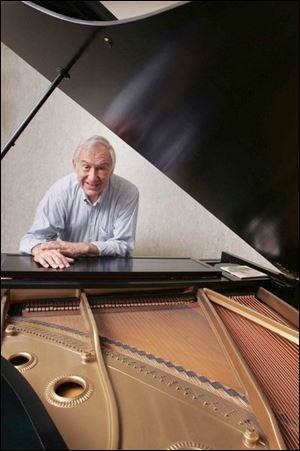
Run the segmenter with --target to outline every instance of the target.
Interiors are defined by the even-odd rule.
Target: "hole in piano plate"
[[[81,395],[85,389],[85,387],[80,383],[76,381],[68,380],[58,385],[55,389],[55,393],[59,396],[67,398],[74,398]]]
[[[20,366],[25,364],[29,362],[29,357],[24,355],[15,355],[17,356],[13,356],[9,359],[11,363],[15,366]]]
[[[27,371],[28,370],[32,368],[38,363],[38,359],[35,355],[25,352],[19,352],[9,356],[7,360],[12,364],[21,372]]]
[[[56,378],[49,383],[46,389],[45,394],[46,398],[49,403],[58,407],[67,408],[75,407],[80,404],[81,404],[89,399],[93,392],[93,387],[92,383],[80,376],[70,375],[64,375]]]

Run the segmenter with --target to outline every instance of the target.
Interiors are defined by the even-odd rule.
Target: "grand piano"
[[[71,76],[70,83],[60,85],[62,90],[117,134],[250,244],[274,265],[274,271],[224,252],[219,259],[134,257],[120,258],[79,258],[71,268],[62,271],[41,268],[27,255],[1,254],[2,290],[1,315],[3,402],[2,407],[3,449],[299,449],[299,341],[298,288],[298,123],[297,119],[298,53],[298,2],[182,2],[176,7],[136,20],[118,21],[98,2],[57,2],[14,2],[2,1],[2,41],[51,81],[54,68],[61,67],[52,85],[52,91],[66,77]],[[222,269],[242,264],[262,272],[263,276],[240,279]],[[18,130],[3,150],[2,157],[8,152],[22,131]]]

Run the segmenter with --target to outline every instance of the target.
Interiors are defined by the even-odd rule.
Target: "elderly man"
[[[114,150],[108,141],[100,136],[93,136],[80,145],[75,151],[73,159],[74,173],[67,175],[55,183],[45,195],[38,206],[33,225],[20,242],[20,252],[33,255],[34,260],[46,268],[55,268],[59,269],[69,267],[77,256],[125,256],[132,252],[134,245],[137,217],[139,193],[135,185],[121,177],[113,174],[116,159]]]

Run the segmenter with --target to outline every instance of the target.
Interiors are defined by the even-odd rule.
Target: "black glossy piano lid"
[[[57,67],[66,67],[81,46],[91,38],[90,43],[70,72],[71,79],[62,83],[60,89],[119,136],[273,264],[297,271],[299,266],[299,117],[299,1],[263,1],[190,1],[160,13],[129,21],[77,21],[55,16],[33,8],[30,2],[2,1],[2,41],[49,80],[55,80]]]
[[[95,257],[79,258],[68,268],[62,270],[42,268],[40,265],[34,262],[32,256],[13,254],[1,254],[1,275],[4,283],[6,278],[20,279],[45,280],[102,280],[122,279],[133,280],[137,279],[148,280],[191,280],[195,281],[199,280],[220,278],[222,273],[220,270],[212,268],[208,264],[189,258],[120,257]]]

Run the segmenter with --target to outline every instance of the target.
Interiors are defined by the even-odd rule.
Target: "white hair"
[[[99,144],[106,146],[110,154],[112,161],[112,165],[113,169],[114,169],[116,161],[116,157],[115,150],[107,139],[101,136],[97,135],[93,135],[93,136],[89,138],[79,145],[75,150],[73,157],[74,160],[78,161],[78,159],[80,152],[84,149],[88,151],[92,149],[95,146]]]

